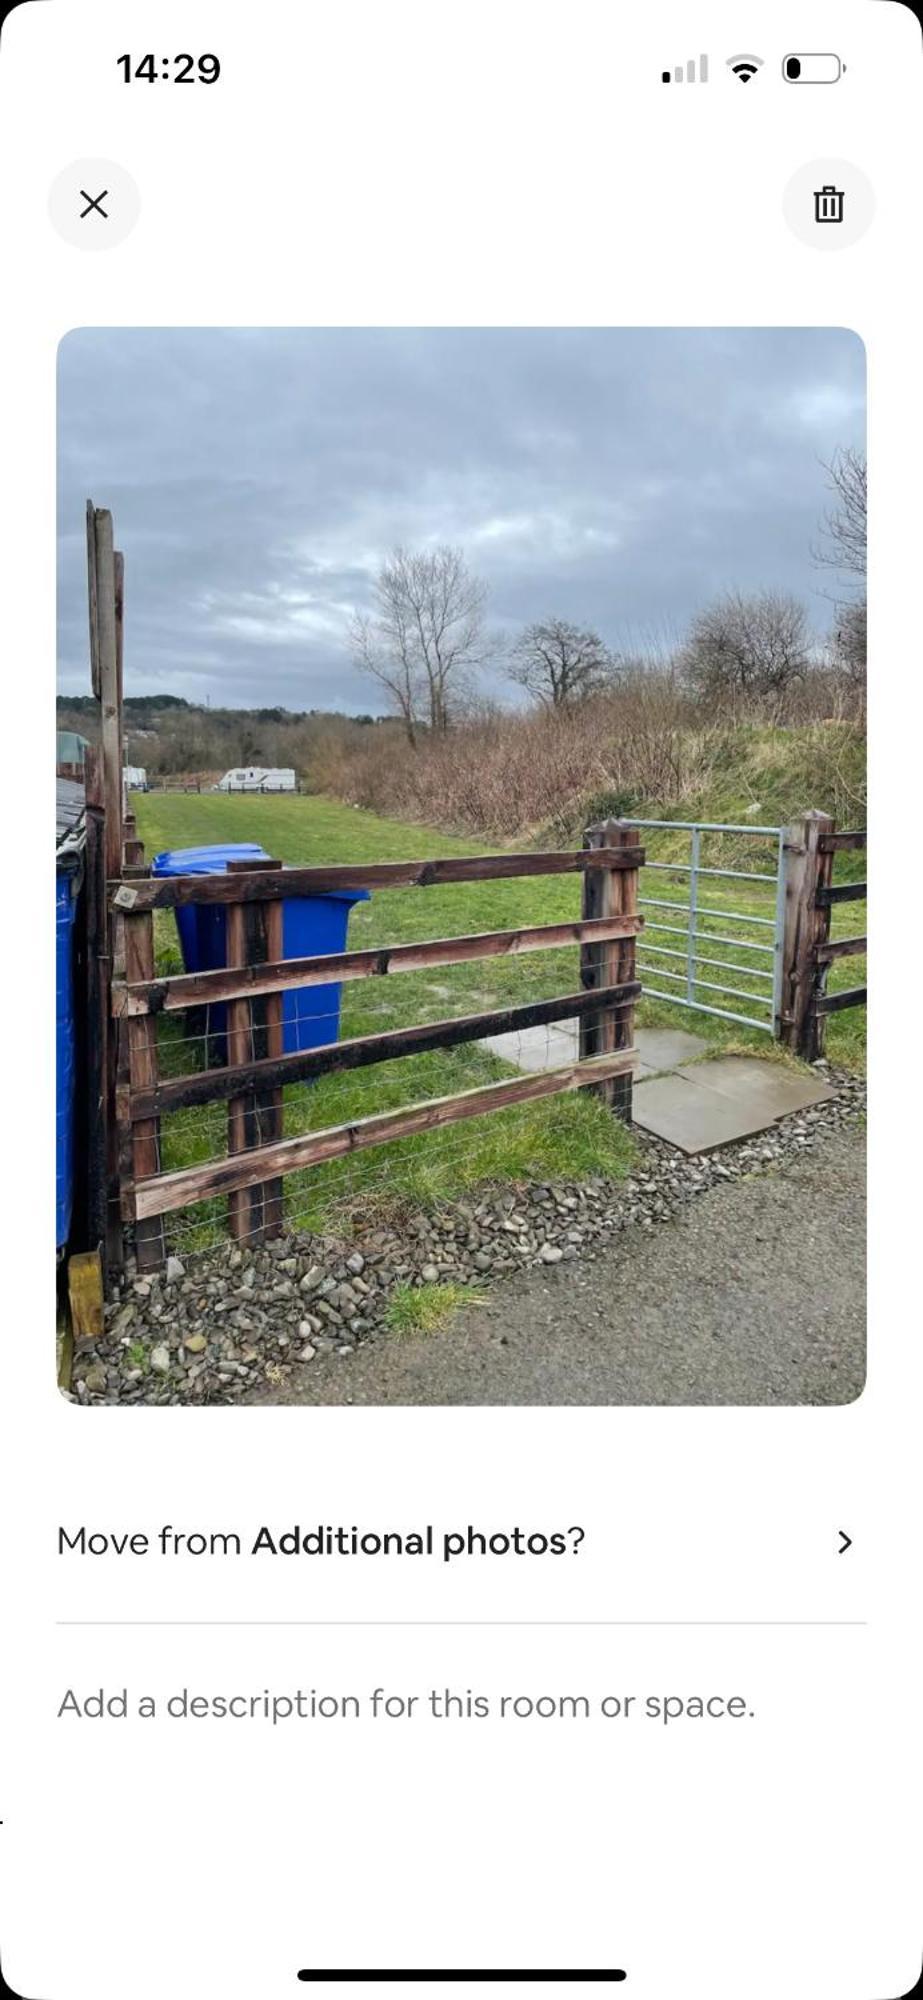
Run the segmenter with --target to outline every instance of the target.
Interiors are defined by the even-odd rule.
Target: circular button
[[[49,213],[53,226],[64,240],[76,247],[96,252],[113,248],[124,241],[137,222],[141,207],[139,190],[126,170],[113,161],[104,159],[84,159],[73,162],[58,175],[52,185],[49,197]]]
[[[850,247],[864,235],[874,218],[876,203],[873,189],[866,175],[849,161],[825,158],[812,161],[798,170],[788,182],[783,195],[783,209],[787,223],[797,237],[810,247],[828,252]]]

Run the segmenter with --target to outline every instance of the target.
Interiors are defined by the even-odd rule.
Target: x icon
[[[102,208],[101,203],[108,194],[108,189],[103,189],[97,197],[91,197],[86,190],[80,189],[81,197],[87,202],[87,207],[81,211],[80,220],[84,219],[92,212],[96,212],[105,219],[108,219],[108,212]]]

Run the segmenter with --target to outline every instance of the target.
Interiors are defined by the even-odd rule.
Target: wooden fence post
[[[101,698],[99,659],[98,596],[95,523],[96,510],[91,499],[86,501],[86,527],[88,594],[89,646],[91,690],[98,702]]]
[[[106,876],[111,880],[120,877],[123,855],[123,791],[121,703],[121,610],[122,592],[121,559],[117,562],[113,542],[113,518],[107,510],[95,509],[92,517],[93,551],[90,561],[91,589],[91,609],[95,598],[96,654],[101,714],[102,767],[106,841]]]
[[[111,970],[105,860],[105,822],[100,749],[88,745],[85,762],[85,824],[84,891],[85,1122],[86,1248],[100,1250],[105,1286],[110,1261],[120,1262],[121,1232],[117,1195],[114,1185],[117,1164],[112,1119],[109,1046]]]
[[[823,1054],[826,1019],[815,1007],[826,977],[826,968],[818,965],[817,948],[826,942],[830,928],[830,910],[817,905],[818,890],[830,885],[834,855],[822,851],[821,839],[835,830],[832,816],[814,809],[789,827],[785,845],[786,863],[782,993],[782,1041],[795,1053],[811,1063]]]
[[[591,867],[583,870],[582,917],[587,920],[637,914],[638,868]],[[636,940],[634,936],[582,945],[580,957],[580,985],[588,991],[635,981]],[[582,1016],[579,1031],[580,1060],[632,1047],[634,1028],[634,1002]],[[626,820],[609,819],[585,829],[583,849],[633,847],[637,844],[637,833]],[[623,1122],[632,1123],[632,1077],[630,1072],[596,1085],[597,1092]]]
[[[283,995],[277,993],[227,1002],[227,1059],[229,1066],[283,1054]],[[276,900],[230,903],[227,907],[227,967],[279,962],[283,956],[283,902]],[[281,1088],[261,1087],[228,1101],[228,1151],[231,1156],[283,1138],[283,1094]],[[283,1183],[280,1177],[256,1186],[234,1191],[228,1196],[230,1230],[235,1239],[255,1246],[281,1233],[283,1217]],[[230,862],[229,874],[282,869],[282,861]]]
[[[152,1016],[139,1016],[120,1023],[120,1035],[125,1042],[122,1070],[127,1066],[127,1080],[131,1090],[154,1087],[158,1080],[157,1035],[156,1021]],[[152,913],[139,912],[124,915],[124,978],[130,982],[154,978],[155,963]],[[160,1173],[159,1119],[151,1118],[129,1124],[127,1133],[128,1171],[132,1180],[148,1178]],[[155,1269],[165,1262],[165,1242],[162,1218],[150,1217],[135,1223],[136,1254],[139,1270]]]

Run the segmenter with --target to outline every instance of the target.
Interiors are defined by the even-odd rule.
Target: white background
[[[625,1966],[631,1998],[887,2000],[913,1985],[923,1952],[917,1852],[908,1828],[919,1694],[913,1656],[919,1510],[912,1474],[919,1429],[916,1078],[908,890],[917,812],[920,399],[914,273],[920,201],[920,33],[908,9],[890,4],[652,9],[526,0],[100,7],[55,0],[17,10],[4,28],[0,77],[4,275],[0,640],[6,684],[4,1415],[4,1596],[11,1639],[4,1670],[0,1947],[5,1978],[29,2000],[284,1996],[301,1965]],[[855,327],[868,347],[872,481],[874,1085],[869,1383],[857,1405],[821,1410],[76,1410],[56,1395],[52,1369],[50,763],[54,669],[54,377],[57,340],[73,326],[123,324],[831,324]],[[746,1694],[753,1719],[660,1729],[652,1723],[253,1724],[55,1721],[65,1689],[243,1691],[295,1683],[321,1690]],[[56,1526],[281,1529],[323,1520],[405,1529],[420,1524],[586,1529],[578,1556],[461,1563],[58,1559]],[[85,155],[120,160],[141,187],[142,219],[124,247],[92,259],[58,241],[47,219],[48,188],[61,167]],[[781,192],[796,168],[824,154],[856,161],[877,189],[878,217],[863,243],[831,258],[802,246],[784,225]],[[213,89],[121,84],[115,58],[126,48],[219,53],[224,77]],[[777,72],[787,48],[837,48],[848,72],[833,90],[787,89]],[[709,88],[663,91],[659,71],[704,48],[714,55]],[[724,73],[722,55],[755,48],[767,68],[745,91]],[[433,254],[399,254],[407,232]]]

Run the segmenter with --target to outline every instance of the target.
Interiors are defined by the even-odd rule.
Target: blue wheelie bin
[[[341,952],[346,948],[349,914],[355,903],[368,900],[369,891],[357,890],[283,899],[283,954],[286,959]],[[333,982],[288,992],[283,996],[283,1045],[285,1053],[309,1049],[338,1039],[341,985]],[[226,965],[226,910],[222,904],[181,906],[175,911],[184,966],[188,972],[212,970]],[[260,844],[232,843],[167,851],[154,857],[150,870],[154,876],[224,873],[231,861],[258,862],[269,858]],[[226,1008],[222,1005],[209,1010],[209,1037],[226,1035]]]

